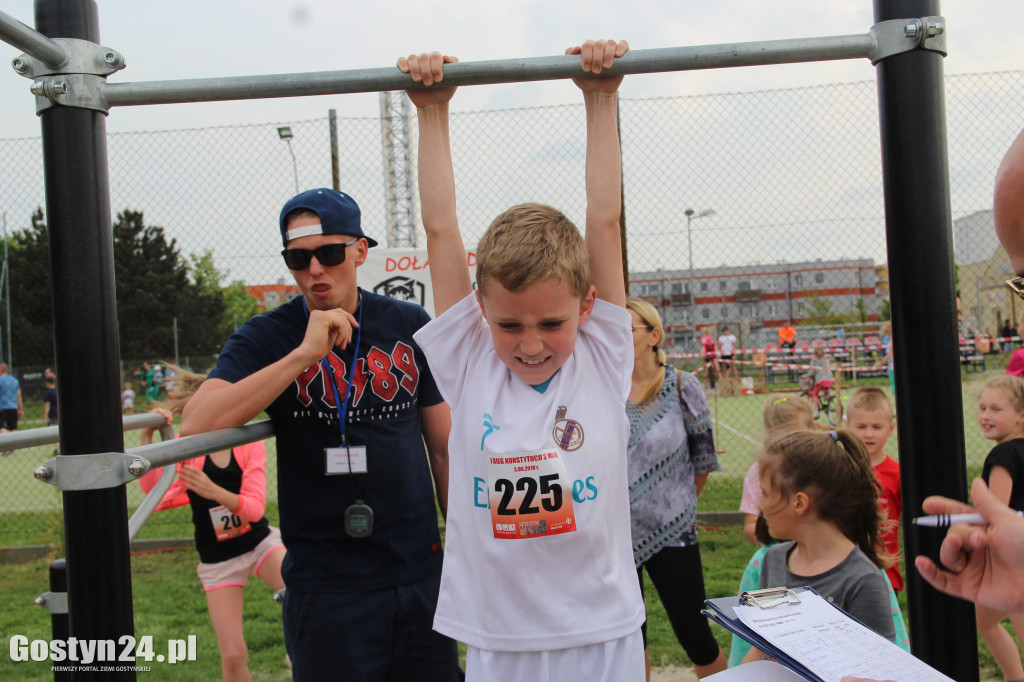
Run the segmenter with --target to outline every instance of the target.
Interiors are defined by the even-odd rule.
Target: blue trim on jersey
[[[541,394],[545,393],[555,375],[553,374],[549,379],[545,381],[540,384],[535,385],[531,385],[531,387]]]

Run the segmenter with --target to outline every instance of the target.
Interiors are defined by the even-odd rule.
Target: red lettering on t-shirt
[[[397,342],[392,353],[392,360],[394,364],[404,375],[399,384],[411,395],[415,395],[419,373],[415,360],[413,349],[408,345],[402,342]]]
[[[368,371],[372,374],[371,387],[375,395],[387,401],[391,401],[396,395],[398,388],[398,383],[391,372],[392,364],[391,356],[374,346],[367,354],[366,358]]]
[[[298,390],[298,399],[303,405],[308,407],[312,403],[312,398],[309,389],[314,380],[316,380],[321,373],[320,363],[316,363],[305,369],[295,380]]]

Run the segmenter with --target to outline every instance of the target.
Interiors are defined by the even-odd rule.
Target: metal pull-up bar
[[[4,12],[0,10],[0,39],[38,59],[50,67],[59,68],[67,62],[68,56],[66,48],[58,42],[27,26]]]
[[[145,82],[109,83],[106,74],[125,66],[118,53],[76,41],[51,40],[0,13],[0,26],[17,25],[0,35],[17,34],[26,53],[12,61],[17,72],[33,81],[32,92],[40,97],[40,111],[54,104],[108,111],[110,107],[389,91],[421,86],[393,67]],[[943,22],[941,17],[918,18],[877,23],[867,33],[835,36],[638,50],[632,50],[616,61],[615,72],[622,75],[869,58],[874,64],[883,58],[922,47],[945,53]],[[581,77],[578,57],[560,56],[455,63],[445,66],[445,83],[458,86],[536,81]],[[66,63],[73,54],[72,64],[88,64],[84,69],[54,67],[47,57],[60,52]],[[92,64],[101,61],[98,71]]]
[[[103,88],[103,96],[110,107],[221,100],[252,99],[315,95],[360,93],[409,89],[411,78],[394,67],[366,69],[132,83],[107,83]],[[872,34],[831,37],[639,50],[633,50],[616,60],[615,74],[635,74],[814,61],[870,58],[878,45]],[[558,56],[453,63],[445,66],[445,84],[458,86],[507,83],[574,78],[581,75],[578,56]],[[917,42],[907,38],[911,50]]]

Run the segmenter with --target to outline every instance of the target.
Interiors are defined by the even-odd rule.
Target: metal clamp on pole
[[[151,467],[150,462],[143,457],[122,452],[109,452],[79,455],[62,455],[44,462],[35,469],[34,475],[38,480],[54,485],[63,491],[97,490],[116,487],[137,479],[149,471]]]
[[[36,605],[47,609],[51,615],[63,615],[68,613],[68,603],[67,592],[45,592],[38,597],[33,601]]]
[[[51,41],[64,49],[68,58],[58,68],[25,53],[12,60],[12,68],[20,75],[33,81],[30,90],[36,97],[36,110],[37,114],[56,105],[89,109],[108,113],[109,109],[102,94],[102,84],[107,76],[125,67],[125,59],[119,52],[92,42],[78,39],[56,38]]]
[[[875,44],[869,57],[873,65],[886,58],[919,48],[937,52],[946,57],[947,53],[945,31],[946,22],[943,16],[929,16],[916,19],[896,19],[879,22],[870,29],[870,34]]]

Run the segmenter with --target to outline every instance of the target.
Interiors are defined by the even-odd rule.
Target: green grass
[[[172,666],[151,661],[152,671],[159,675],[153,679],[190,680],[219,678],[219,658],[202,591],[194,571],[198,558],[192,549],[156,553],[136,554],[132,557],[135,636],[149,635],[153,637],[155,653],[165,650],[167,640],[197,635],[198,660]],[[0,592],[6,596],[5,608],[0,611],[0,637],[5,644],[17,633],[32,639],[50,639],[49,613],[33,604],[33,599],[46,589],[48,559],[20,565],[5,565],[0,578]],[[280,608],[270,598],[272,591],[260,581],[252,578],[246,591],[245,614],[246,637],[250,653],[250,667],[256,680],[287,680]],[[740,527],[713,528],[701,527],[699,531],[706,587],[708,598],[735,594],[741,573],[755,548],[744,540]],[[650,580],[645,580],[650,658],[655,666],[691,666],[684,651],[677,641]],[[0,657],[0,679],[39,680],[52,679],[50,663],[14,662],[7,655]],[[991,657],[979,639],[983,680],[998,674]],[[725,651],[729,651],[731,636],[723,629],[714,625],[711,630]],[[900,603],[907,618],[906,596],[901,594]]]
[[[208,616],[204,593],[194,571],[198,558],[193,549],[134,555],[132,560],[135,637],[152,636],[154,655],[167,652],[167,641],[196,635],[197,660],[171,664],[139,661],[137,665],[151,665],[152,680],[211,680],[220,678],[220,662],[217,644]],[[245,633],[249,648],[249,665],[255,680],[290,680],[290,671],[286,668],[280,605],[271,601],[272,589],[253,577],[246,590],[244,615]],[[49,613],[32,602],[48,585],[48,560],[21,565],[5,565],[0,583],[6,602],[0,613],[0,638],[8,646],[12,635],[23,635],[31,639],[51,639]],[[0,679],[53,680],[50,662],[16,662],[6,653],[0,659]],[[139,673],[140,679],[145,679],[148,673]]]

